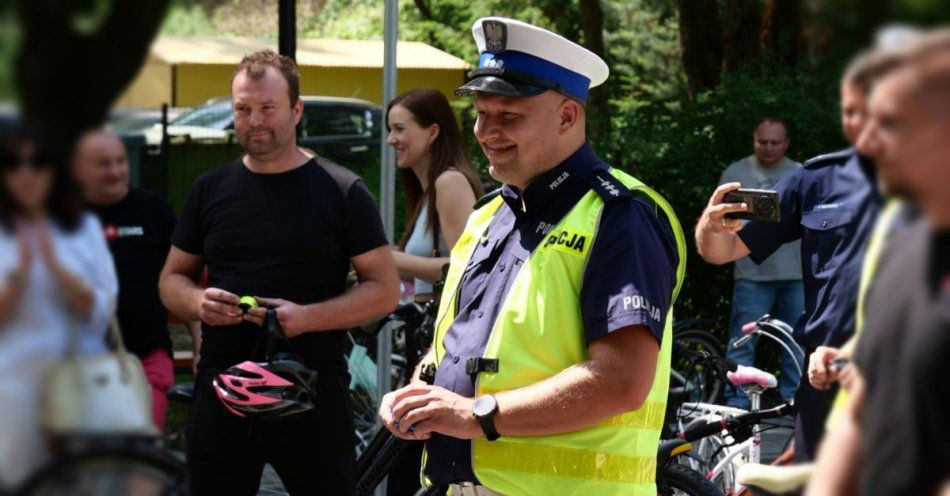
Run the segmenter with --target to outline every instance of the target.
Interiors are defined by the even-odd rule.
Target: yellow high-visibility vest
[[[656,453],[667,402],[672,334],[672,308],[685,274],[686,248],[683,231],[669,203],[649,187],[619,170],[611,169],[612,181],[650,198],[671,226],[676,241],[679,261],[662,339],[653,386],[640,409],[613,417],[581,431],[534,437],[505,436],[491,443],[482,437],[473,440],[472,464],[479,483],[504,495],[587,495],[608,496],[655,495]],[[604,199],[594,190],[587,192],[530,255],[517,274],[495,322],[482,357],[498,360],[498,372],[479,372],[476,382],[476,397],[533,385],[589,358],[584,332],[579,295],[587,262],[596,239]],[[434,340],[436,364],[445,356],[443,341],[456,316],[459,286],[466,265],[503,201],[498,196],[474,212],[451,253],[451,264],[439,309]]]

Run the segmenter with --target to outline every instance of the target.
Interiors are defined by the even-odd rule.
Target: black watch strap
[[[492,402],[493,406],[490,411],[481,411],[479,416],[476,412],[475,416],[481,427],[488,441],[494,441],[501,437],[495,428],[494,417],[498,410],[498,405],[494,398],[490,396],[484,396],[475,401],[489,400]],[[474,410],[478,411],[478,407]]]
[[[501,437],[495,428],[494,421],[493,422],[494,415],[494,411],[490,415],[477,418],[488,441],[494,441]]]

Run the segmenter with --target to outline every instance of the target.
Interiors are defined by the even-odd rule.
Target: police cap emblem
[[[482,23],[484,32],[486,45],[485,50],[488,52],[499,52],[506,50],[507,40],[507,26],[501,22],[493,20],[487,20]]]

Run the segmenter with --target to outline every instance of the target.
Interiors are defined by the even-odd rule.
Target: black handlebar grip
[[[679,435],[680,439],[690,442],[698,440],[718,433],[727,428],[729,420],[725,419],[715,420],[707,423],[687,430]]]

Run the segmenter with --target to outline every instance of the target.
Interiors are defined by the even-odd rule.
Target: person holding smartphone
[[[853,148],[814,157],[773,187],[779,195],[780,220],[773,222],[754,220],[744,222],[726,215],[749,210],[749,204],[722,202],[726,194],[740,188],[740,183],[733,182],[720,185],[712,195],[695,228],[695,241],[700,254],[708,263],[723,264],[748,256],[756,263],[761,263],[785,243],[801,239],[801,256],[805,306],[803,324],[796,333],[796,339],[809,357],[819,346],[840,347],[854,334],[856,301],[864,251],[876,219],[884,201],[876,186],[877,176],[873,162]],[[842,126],[845,135],[852,145],[860,134],[865,119],[854,119],[850,112],[855,100],[860,99],[862,108],[873,83],[893,68],[896,63],[892,53],[880,51],[859,55],[847,70],[842,80]],[[814,458],[836,390],[817,390],[806,380],[801,380],[796,394],[795,461],[808,461]]]
[[[799,239],[780,246],[771,256],[758,264],[749,257],[742,257],[734,262],[734,286],[727,352],[729,358],[739,364],[751,366],[755,363],[756,343],[751,341],[737,348],[732,345],[743,336],[742,325],[768,314],[794,326],[804,312],[804,298]],[[790,141],[788,129],[781,119],[766,116],[758,122],[753,131],[754,154],[733,163],[723,171],[719,184],[738,182],[744,187],[770,191],[782,179],[798,170],[803,165],[788,158],[786,154]],[[782,399],[788,400],[794,396],[800,377],[793,359],[783,353],[779,389]],[[748,409],[751,404],[744,392],[736,388],[727,388],[724,395],[727,405]]]

